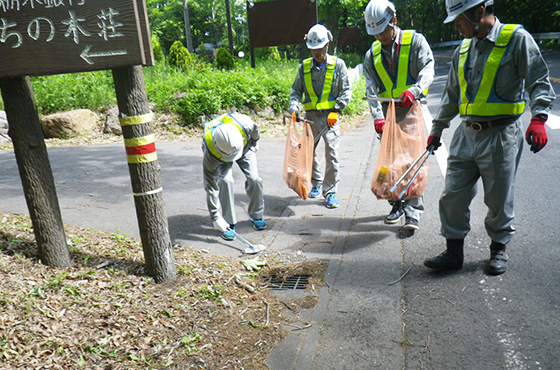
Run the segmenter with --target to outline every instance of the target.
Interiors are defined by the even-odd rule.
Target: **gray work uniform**
[[[417,32],[414,35],[410,48],[409,65],[409,72],[411,76],[416,82],[408,89],[413,95],[415,99],[419,99],[424,96],[423,92],[430,86],[434,79],[435,71],[435,65],[432,51],[427,41],[423,35]],[[374,67],[371,48],[366,53],[364,61],[364,72],[366,79],[366,96],[369,98],[377,98],[379,93],[383,87],[383,83]],[[396,35],[393,43],[390,48],[382,46],[382,62],[389,75],[394,81],[397,74],[399,51],[399,42],[403,31],[398,27],[396,27]],[[419,221],[424,209],[423,195],[422,197],[404,200],[404,209],[406,217],[414,218]],[[374,122],[379,119],[385,119],[388,107],[388,103],[381,103],[377,101],[369,100],[369,106]],[[401,121],[406,115],[410,107],[402,107],[396,103],[395,108],[397,122]]]
[[[325,145],[325,172],[324,176],[320,167],[319,158],[314,150],[312,178],[312,187],[318,187],[322,186],[322,193],[325,197],[331,193],[336,193],[338,184],[340,180],[339,169],[339,161],[340,129],[338,122],[322,135]],[[341,59],[337,58],[333,79],[331,91],[331,95],[336,99],[334,110],[341,111],[349,104],[351,97],[351,87],[345,62]],[[328,126],[327,120],[328,114],[333,110],[307,110],[305,114],[306,119],[313,122],[311,128],[316,142],[315,149],[319,142],[318,136],[324,128]],[[292,85],[289,111],[292,113],[299,110],[299,104],[305,92],[304,83],[303,63],[299,68],[295,79]],[[311,65],[311,77],[314,90],[319,94],[321,93],[325,79],[327,67],[319,67],[313,58]]]
[[[207,205],[212,221],[217,221],[221,213],[225,220],[231,225],[235,225],[237,220],[234,208],[234,193],[233,162],[225,162],[213,156],[203,143],[203,164],[204,186],[207,196]],[[251,219],[262,219],[264,210],[263,181],[258,173],[256,153],[258,149],[258,141],[260,137],[259,128],[248,116],[232,112],[231,116],[241,124],[247,134],[247,143],[243,149],[243,154],[236,162],[246,178],[245,185],[245,190],[249,198],[248,213]]]
[[[461,115],[462,121],[453,136],[449,151],[448,164],[444,190],[439,202],[442,234],[446,239],[464,239],[470,230],[470,204],[477,192],[477,182],[481,177],[484,190],[484,201],[489,210],[485,219],[485,228],[492,241],[504,244],[510,241],[514,234],[514,181],[522,151],[523,143],[522,123],[519,116],[484,116]],[[513,34],[499,67],[495,81],[496,95],[505,101],[516,102],[524,99],[525,89],[529,97],[532,115],[549,114],[551,102],[555,99],[555,94],[549,80],[548,68],[532,36],[522,28]],[[489,55],[493,48],[502,24],[496,17],[495,24],[485,39],[473,38],[470,52],[465,65],[465,76],[467,83],[467,95],[472,96],[476,93]],[[449,127],[449,123],[459,112],[460,87],[458,77],[459,46],[454,54],[452,65],[438,114],[434,120],[431,135],[441,137],[442,130]],[[476,131],[466,125],[466,121],[476,122],[502,120],[508,123],[490,127],[481,131]]]

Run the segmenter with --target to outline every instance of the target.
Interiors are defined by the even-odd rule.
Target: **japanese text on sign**
[[[40,63],[44,61],[51,64],[43,71],[30,65],[21,72],[27,74],[44,74],[102,69],[123,65],[146,64],[142,35],[150,34],[141,28],[142,23],[147,26],[147,22],[141,22],[137,0],[14,0],[0,0],[0,54],[4,57],[0,61],[0,78],[3,74],[16,75],[6,63],[7,58],[12,66],[21,67],[21,63],[13,63],[21,58],[25,67],[25,60],[32,57]],[[76,58],[80,59],[78,65],[69,66],[69,62],[76,62]],[[52,64],[59,64],[58,68]]]

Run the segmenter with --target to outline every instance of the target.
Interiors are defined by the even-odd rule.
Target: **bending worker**
[[[382,134],[389,103],[370,100],[374,98],[399,98],[403,101],[395,106],[397,123],[405,118],[415,99],[419,99],[424,96],[434,79],[434,60],[431,48],[423,35],[413,30],[402,30],[397,25],[396,10],[394,4],[387,0],[371,0],[368,4],[364,14],[367,34],[375,36],[376,40],[366,53],[364,61],[364,72],[366,79],[366,95],[369,99],[369,106],[374,122],[376,133]],[[423,196],[403,201],[389,201],[393,208],[385,219],[385,223],[392,224],[396,223],[405,215],[405,228],[413,231],[419,228],[419,220],[424,208]]]
[[[544,147],[548,141],[545,125],[555,94],[549,80],[548,68],[532,36],[518,24],[503,24],[494,15],[493,1],[475,0],[446,0],[447,17],[443,23],[454,22],[457,30],[464,38],[454,54],[446,87],[428,141],[428,147],[438,148],[443,129],[449,127],[449,123],[458,113],[463,120],[454,133],[451,143],[444,189],[439,203],[442,235],[446,238],[447,250],[437,257],[425,259],[424,265],[437,271],[457,269],[462,268],[464,240],[470,229],[469,221],[469,206],[477,191],[477,182],[481,177],[484,191],[484,201],[489,210],[485,219],[485,227],[490,239],[490,257],[486,267],[486,274],[497,275],[505,272],[507,267],[506,245],[514,236],[514,182],[523,147],[521,115],[524,111],[526,103],[524,99],[525,89],[529,97],[532,118],[524,136],[531,150],[536,153]]]
[[[309,195],[310,198],[316,198],[322,193],[326,200],[326,208],[335,208],[340,206],[336,196],[338,182],[340,181],[339,170],[339,146],[340,142],[339,113],[349,104],[351,97],[351,88],[345,62],[341,59],[328,54],[329,43],[332,39],[332,35],[324,25],[316,24],[308,32],[306,36],[306,45],[311,51],[313,57],[303,60],[293,83],[291,91],[289,111],[296,114],[297,119],[300,120],[299,103],[303,97],[303,103],[306,119],[313,122],[311,126],[315,141],[315,150],[319,141],[317,137],[321,132],[325,145],[325,174],[320,170],[316,150],[314,154],[312,180],[312,188]],[[330,125],[327,131],[322,130]]]
[[[258,174],[256,153],[260,136],[258,125],[248,116],[239,113],[223,114],[215,119],[205,124],[203,136],[203,163],[204,185],[207,196],[207,206],[214,226],[222,232],[222,238],[226,240],[233,240],[237,221],[234,206],[234,181],[232,173],[233,162],[236,162],[246,178],[245,189],[249,198],[248,211],[253,227],[257,230],[263,230],[267,227],[263,217],[264,206],[263,189],[263,181]]]

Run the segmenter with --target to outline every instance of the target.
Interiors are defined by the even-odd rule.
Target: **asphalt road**
[[[376,201],[369,188],[379,145],[370,122],[343,135],[341,152],[342,180],[339,192],[341,206],[334,210],[325,209],[323,199],[300,201],[281,179],[285,138],[263,138],[259,155],[259,169],[265,182],[265,215],[269,226],[266,232],[257,232],[250,227],[246,212],[247,199],[243,192],[241,173],[236,171],[236,204],[239,218],[238,231],[247,238],[280,253],[299,253],[310,258],[323,258],[329,261],[325,287],[310,294],[317,298],[318,305],[298,314],[296,319],[311,324],[309,329],[295,331],[270,354],[269,365],[274,370],[303,369],[560,369],[560,292],[558,172],[560,165],[560,109],[554,106],[548,129],[549,145],[536,155],[525,147],[516,182],[516,236],[508,246],[509,268],[503,276],[489,277],[483,273],[490,242],[482,225],[486,213],[481,191],[471,205],[471,231],[466,239],[464,268],[458,272],[435,274],[423,266],[423,259],[440,253],[444,248],[444,240],[439,234],[438,200],[443,188],[445,161],[445,147],[440,148],[430,160],[429,184],[425,191],[426,210],[413,237],[401,239],[398,225],[384,225],[383,219],[390,209],[386,201]],[[64,222],[99,230],[139,236],[123,144],[48,149]],[[157,144],[170,232],[174,243],[237,258],[244,246],[236,241],[229,243],[222,241],[208,218],[202,186],[200,140]],[[3,150],[0,154],[0,210],[28,214],[13,152]],[[449,52],[436,52],[436,79],[430,90],[424,118],[436,114],[449,67]],[[553,77],[560,77],[560,51],[544,52]],[[457,118],[442,137],[447,146],[458,122]],[[389,285],[406,273],[402,281]]]

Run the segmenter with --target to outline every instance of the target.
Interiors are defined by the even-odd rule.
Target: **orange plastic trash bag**
[[[313,161],[314,139],[312,131],[308,121],[303,120],[301,131],[297,128],[299,123],[290,118],[288,125],[283,173],[283,178],[289,188],[293,189],[296,193],[300,195],[301,199],[306,200],[311,188],[311,181]],[[286,118],[290,116],[284,116],[284,123],[286,123]]]
[[[395,103],[391,100],[387,113],[386,123],[384,127],[377,159],[372,180],[371,189],[378,199],[399,200],[399,196],[420,167],[421,162],[417,163],[395,190],[391,193],[391,189],[422,154],[426,148],[426,141],[423,117],[420,102],[416,101],[403,118],[397,122],[395,111]],[[424,163],[418,174],[401,199],[408,199],[417,198],[422,195],[428,180],[428,162]]]

